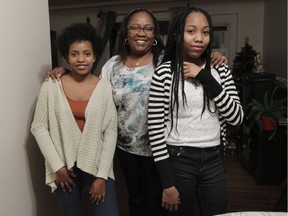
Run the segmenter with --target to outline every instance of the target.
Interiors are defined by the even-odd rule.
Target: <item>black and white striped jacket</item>
[[[170,62],[165,62],[155,69],[152,80],[149,94],[148,113],[148,128],[150,144],[152,149],[153,156],[157,166],[163,187],[166,188],[171,187],[174,183],[173,176],[170,165],[169,156],[165,139],[165,129],[168,118],[170,101],[171,97],[170,90],[172,83],[172,76]],[[218,83],[216,79],[211,74],[211,73],[203,69],[198,73],[197,78],[205,89],[208,91],[218,110],[219,114],[221,141],[223,145],[225,145],[226,127],[226,123],[233,125],[240,125],[243,120],[243,111],[232,75],[227,65],[223,64],[217,69],[222,83]]]

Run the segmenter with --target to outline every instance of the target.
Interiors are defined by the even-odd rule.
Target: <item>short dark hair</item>
[[[58,48],[62,56],[66,59],[69,53],[69,49],[70,45],[76,41],[87,41],[91,42],[93,50],[94,55],[97,56],[100,52],[100,47],[101,41],[100,37],[96,35],[96,30],[91,24],[85,23],[74,23],[69,26],[63,29],[58,39]]]

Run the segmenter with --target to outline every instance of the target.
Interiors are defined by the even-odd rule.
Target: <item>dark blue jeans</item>
[[[151,157],[141,156],[129,153],[118,148],[117,147],[117,152],[118,158],[124,174],[127,187],[128,194],[129,212],[129,216],[162,216],[166,215],[166,211],[161,207],[162,199],[162,189],[159,176],[158,175],[153,158]]]
[[[64,216],[81,216],[83,215],[81,207],[81,195],[84,191],[85,196],[89,196],[88,200],[90,200],[90,193],[89,195],[90,188],[92,184],[96,178],[94,176],[82,171],[78,168],[74,168],[74,172],[77,176],[73,179],[75,186],[71,192],[63,192],[61,188],[58,188],[56,191],[60,205],[62,214]],[[93,207],[95,216],[119,216],[118,204],[117,203],[115,188],[113,179],[108,178],[106,185],[106,190],[105,201],[98,204],[98,205],[90,203]]]
[[[189,147],[179,147],[169,146],[168,149],[171,160],[177,188],[179,190],[181,203],[179,206],[179,212],[170,215],[185,216],[190,216],[194,215],[195,200],[198,199],[200,210],[202,216],[212,216],[218,214],[225,213],[227,206],[227,193],[226,176],[223,157],[222,156],[220,147],[199,148]]]

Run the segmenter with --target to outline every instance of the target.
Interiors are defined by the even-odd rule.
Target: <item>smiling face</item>
[[[70,45],[69,49],[69,53],[67,59],[67,60],[71,67],[72,72],[78,74],[76,75],[84,76],[90,74],[94,63],[96,58],[93,52],[93,48],[91,42],[89,41],[75,41]]]
[[[199,58],[204,52],[207,48],[209,44],[210,40],[210,30],[208,21],[205,15],[199,12],[191,12],[187,17],[184,30],[184,59],[188,61],[192,61]]]
[[[142,55],[144,54],[151,49],[153,45],[154,35],[154,31],[153,31],[155,27],[152,17],[146,12],[142,11],[134,14],[128,22],[126,28],[127,26],[127,38],[130,49],[130,54],[133,55]],[[134,30],[138,28],[138,31]]]

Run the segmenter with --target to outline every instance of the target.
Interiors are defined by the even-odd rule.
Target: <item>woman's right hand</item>
[[[63,67],[57,67],[55,68],[51,71],[48,71],[45,78],[45,81],[47,81],[49,80],[50,77],[54,83],[57,79],[59,81],[61,76],[63,76],[66,72],[65,68]]]
[[[201,68],[195,64],[191,62],[184,61],[183,63],[184,75],[184,79],[186,80],[190,78],[195,78],[197,75],[201,70]]]
[[[163,206],[166,210],[173,211],[177,211],[180,203],[180,195],[178,191],[175,186],[172,186],[172,187],[164,189],[163,191],[162,198],[162,208]]]

